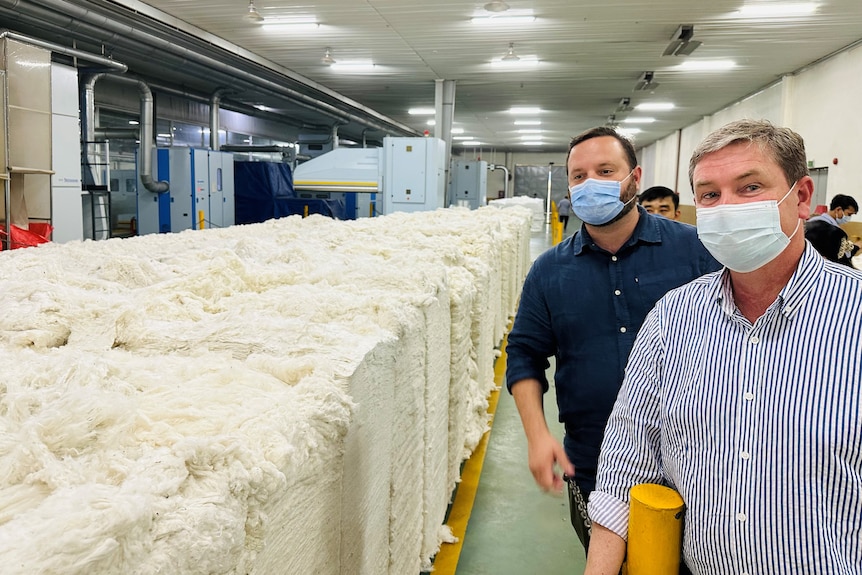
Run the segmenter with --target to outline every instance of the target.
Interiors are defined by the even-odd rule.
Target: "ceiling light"
[[[430,119],[425,123],[430,126],[435,126],[436,124],[436,120],[434,119]]]
[[[653,81],[654,75],[654,71],[647,71],[642,74],[637,83],[634,90],[638,91],[642,91],[655,90],[659,85],[658,83]]]
[[[538,107],[520,107],[516,106],[509,109],[509,113],[516,114],[526,114],[524,115],[533,114],[539,114],[542,110]]]
[[[520,57],[516,60],[495,60],[490,63],[491,67],[498,68],[504,68],[508,69],[517,68],[528,68],[537,66],[539,63],[538,57],[534,55],[530,56],[526,56]]]
[[[283,29],[288,28],[292,31],[307,30],[314,30],[319,29],[320,25],[314,16],[305,16],[303,17],[269,17],[264,19],[262,23],[266,29]]]
[[[254,4],[254,0],[249,0],[247,13],[245,15],[245,19],[252,22],[258,23],[264,21],[264,17],[258,12]]]
[[[506,53],[501,59],[501,61],[517,61],[521,59],[515,54],[514,49],[514,43],[510,43],[508,49]]]
[[[499,13],[500,12],[504,12],[509,9],[509,5],[505,2],[501,0],[493,0],[484,5],[484,9],[489,12]]]
[[[471,22],[478,25],[510,25],[534,22],[536,19],[532,9],[522,9],[520,10],[509,10],[504,13],[496,14],[488,16],[476,16],[471,18]]]
[[[432,115],[436,114],[435,108],[411,108],[407,111],[409,115]]]
[[[736,66],[736,62],[729,60],[688,60],[675,67],[680,70],[697,71],[710,71],[725,70],[733,68]]]
[[[135,120],[129,120],[128,123],[130,125],[139,125],[139,121]]]
[[[465,140],[467,141],[462,141],[461,144],[465,146],[480,146],[481,142],[473,140]]]
[[[638,128],[617,128],[617,132],[624,135],[634,135],[640,133],[641,133],[642,130]]]
[[[542,129],[521,129],[517,131],[519,132],[517,133],[524,134],[533,134],[542,133]]]
[[[528,135],[524,135],[520,136],[521,141],[522,140],[531,140],[538,141],[542,139],[542,136],[539,134],[530,134]]]
[[[520,126],[526,126],[541,125],[541,121],[539,120],[516,120],[513,125]]]
[[[451,134],[462,134],[464,133],[464,129],[462,128],[452,128],[451,130]]]
[[[331,64],[330,69],[348,72],[361,72],[370,71],[376,68],[376,66],[371,60],[358,60],[354,61],[343,61],[340,63]]]
[[[671,41],[663,53],[662,56],[675,55],[689,55],[697,48],[701,45],[701,42],[693,40],[694,30],[694,26],[690,24],[685,24],[679,26],[671,38]]]
[[[471,136],[453,136],[452,138],[453,140],[466,141],[473,141],[475,137]]]
[[[740,15],[748,17],[781,17],[805,15],[811,14],[817,10],[819,4],[813,3],[760,3],[743,6],[739,11]]]
[[[331,52],[331,50],[328,46],[325,50],[325,54],[323,58],[322,59],[322,63],[326,65],[330,65],[336,64],[336,60],[332,57]]]
[[[638,124],[643,124],[652,123],[656,121],[656,119],[651,117],[630,117],[622,120],[623,123]]]
[[[654,102],[650,103],[648,102],[646,103],[642,103],[635,106],[635,110],[652,111],[665,111],[669,110],[674,109],[675,105],[672,103],[658,102]]]
[[[540,141],[528,140],[530,141],[522,141],[521,143],[524,145],[537,145],[539,146],[544,144],[544,142]]]

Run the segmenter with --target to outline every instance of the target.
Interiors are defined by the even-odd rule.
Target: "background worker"
[[[507,344],[507,387],[513,395],[527,436],[529,467],[537,484],[545,491],[559,491],[564,483],[558,471],[575,478],[568,483],[573,525],[584,545],[588,545],[588,520],[578,512],[578,497],[587,498],[594,486],[598,454],[605,424],[620,386],[627,357],[643,319],[657,300],[667,291],[720,267],[698,240],[694,227],[650,215],[635,202],[642,173],[631,142],[611,128],[597,127],[572,138],[566,163],[573,213],[584,222],[579,232],[549,250],[536,259],[525,281],[518,310]],[[566,428],[564,447],[550,432],[543,412],[543,394],[550,388],[545,373],[551,356],[556,357],[555,388],[560,417]]]
[[[563,230],[565,233],[567,226],[571,210],[572,205],[568,194],[562,199],[561,199],[557,207],[559,220],[563,225]]]
[[[803,240],[802,221],[808,217],[813,189],[801,136],[763,121],[741,120],[714,131],[694,150],[689,169],[697,209],[698,233],[705,246],[726,267],[667,294],[649,314],[632,351],[624,383],[605,432],[596,488],[588,505],[594,528],[586,575],[617,575],[625,555],[630,487],[642,483],[661,483],[678,490],[685,503],[683,550],[685,563],[694,575],[838,573],[862,574],[862,409],[862,306],[846,304],[862,300],[862,273],[824,260]]]
[[[679,220],[680,215],[679,204],[679,195],[671,189],[664,186],[654,186],[647,189],[639,195],[638,203],[644,207],[648,213],[665,217],[674,220]]]
[[[855,199],[850,196],[839,194],[832,198],[829,211],[817,216],[810,217],[805,224],[805,237],[815,248],[822,255],[828,259],[852,267],[852,257],[861,249],[858,245],[851,242],[847,234],[840,226],[849,222],[851,217],[858,212],[858,205]]]

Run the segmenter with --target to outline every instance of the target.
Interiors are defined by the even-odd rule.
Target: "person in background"
[[[645,208],[648,213],[662,216],[674,220],[678,220],[680,216],[679,203],[679,195],[669,188],[662,186],[654,186],[647,189],[639,195],[638,203]]]
[[[805,224],[805,237],[815,248],[822,255],[828,259],[852,267],[851,259],[860,250],[859,246],[851,242],[847,234],[840,226],[849,222],[851,217],[858,212],[858,205],[855,199],[850,196],[839,194],[832,198],[829,211],[817,216],[810,217]]]
[[[697,239],[695,227],[650,215],[635,203],[642,173],[631,142],[611,128],[598,126],[572,138],[566,163],[573,213],[584,222],[579,232],[547,251],[535,261],[525,281],[518,310],[507,343],[507,387],[514,397],[528,441],[528,464],[538,486],[547,491],[561,491],[564,482],[559,470],[572,480],[567,481],[573,525],[586,549],[590,537],[585,500],[593,489],[598,455],[605,424],[620,386],[627,357],[645,315],[665,292],[721,267]],[[560,419],[566,430],[564,446],[550,432],[543,412],[543,395],[550,388],[545,373],[551,356],[556,357],[555,386]]]
[[[565,233],[567,226],[571,210],[571,203],[568,194],[559,202],[557,207],[558,211],[559,220],[563,225],[563,230]]]
[[[846,304],[862,301],[862,273],[822,259],[803,238],[802,223],[808,216],[813,189],[801,136],[765,121],[740,120],[711,133],[694,151],[689,168],[701,242],[726,267],[670,292],[650,311],[631,353],[624,382],[605,431],[596,488],[588,504],[594,530],[585,574],[618,574],[625,553],[628,528],[629,489],[639,483],[661,483],[678,490],[685,503],[683,553],[685,566],[694,574],[743,574],[862,573],[862,306]]]

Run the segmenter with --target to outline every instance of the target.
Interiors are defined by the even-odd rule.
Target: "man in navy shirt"
[[[632,143],[611,128],[599,127],[584,132],[570,141],[567,169],[573,211],[584,223],[579,232],[546,252],[535,261],[525,281],[516,318],[508,340],[507,386],[517,405],[528,440],[529,467],[538,485],[545,490],[561,491],[563,483],[554,466],[568,475],[572,522],[586,548],[589,541],[589,526],[583,501],[594,488],[597,462],[604,429],[623,379],[623,372],[635,338],[647,313],[667,291],[721,267],[700,242],[693,226],[650,215],[635,203],[642,174]],[[560,418],[567,428],[563,446],[549,431],[544,415],[542,399],[549,386],[545,375],[550,355],[556,358],[555,386]]]

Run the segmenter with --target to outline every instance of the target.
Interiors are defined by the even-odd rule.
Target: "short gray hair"
[[[807,160],[803,138],[798,134],[788,128],[778,127],[765,120],[756,120],[744,119],[729,123],[708,135],[693,152],[689,166],[689,180],[693,190],[693,175],[696,165],[707,155],[718,151],[736,142],[747,142],[755,144],[765,153],[772,157],[776,163],[782,170],[789,184],[795,182],[808,174]]]

